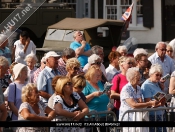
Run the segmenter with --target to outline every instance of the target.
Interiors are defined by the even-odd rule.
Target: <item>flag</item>
[[[124,34],[127,29],[129,25],[131,19],[133,7],[134,3],[132,3],[128,9],[127,9],[123,15],[122,14],[121,21],[122,19],[125,23],[123,30],[123,32]]]

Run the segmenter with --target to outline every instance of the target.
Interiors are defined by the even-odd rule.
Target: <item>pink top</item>
[[[115,91],[116,93],[120,93],[124,85],[125,86],[128,82],[125,75],[121,74],[119,74],[115,76],[112,80],[113,86],[112,85],[111,90]],[[116,99],[118,100],[114,99],[115,100],[114,105],[116,109],[119,109],[120,107],[120,100]]]

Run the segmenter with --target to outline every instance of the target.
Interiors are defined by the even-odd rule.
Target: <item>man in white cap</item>
[[[51,85],[52,81],[52,80],[56,75],[60,75],[59,71],[57,70],[58,66],[58,60],[60,56],[60,54],[59,56],[56,52],[52,51],[49,51],[46,55],[45,57],[46,61],[46,66],[40,73],[37,80],[37,87],[39,91],[41,97],[43,97],[42,101],[43,100],[47,105],[48,100],[54,92]]]

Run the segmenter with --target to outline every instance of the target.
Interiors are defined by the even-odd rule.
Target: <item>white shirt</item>
[[[33,82],[34,74],[34,73],[37,69],[35,66],[31,71],[29,67],[27,67],[28,69],[28,83],[35,83]]]
[[[162,62],[160,57],[158,56],[157,52],[155,53],[148,58],[148,59],[152,64],[156,64],[156,63],[160,65],[161,65],[163,72],[163,76],[167,75],[165,74],[170,74],[171,76],[171,73],[175,70],[174,66],[174,62],[173,62],[172,58],[168,57],[170,56],[165,55],[164,60],[163,62]],[[169,78],[165,83],[165,85],[164,92],[167,93],[168,93],[169,82]]]
[[[105,67],[101,62],[101,64],[100,68],[106,78],[106,74]],[[85,71],[85,74],[90,66],[88,62],[84,67],[83,70],[84,73]]]
[[[36,54],[36,47],[32,40],[30,40],[30,42],[27,48],[26,53],[24,53],[24,45],[20,42],[22,41],[18,40],[14,43],[14,46],[16,46],[15,55],[15,62],[22,63],[22,64],[26,64],[24,60],[25,58],[28,54],[33,54],[31,53]]]
[[[119,72],[115,67],[110,64],[109,65],[106,69],[106,76],[108,81],[111,82],[113,78],[116,73],[120,73]]]

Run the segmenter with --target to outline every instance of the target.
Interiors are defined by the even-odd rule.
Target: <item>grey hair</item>
[[[115,50],[119,52],[122,50],[126,51],[127,53],[127,49],[126,46],[122,45],[124,46],[117,46],[119,47]]]
[[[90,65],[94,63],[95,63],[96,60],[100,59],[101,60],[100,56],[97,55],[97,54],[93,54],[89,57],[88,58],[88,62]]]
[[[145,54],[147,57],[148,53],[145,49],[141,48],[137,48],[137,50],[136,48],[133,54],[134,58],[139,54]]]
[[[91,49],[93,54],[99,54],[99,50],[97,49],[102,49],[103,51],[103,47],[102,47],[98,45],[94,45]]]
[[[42,57],[41,62],[46,62],[46,61],[45,57]]]
[[[162,74],[163,72],[161,65],[157,64],[153,64],[150,69],[149,72],[149,76],[155,73],[156,72],[158,72]]]
[[[25,58],[24,62],[25,61],[26,63],[28,58],[33,58],[35,61],[36,63],[38,60],[36,56],[37,55],[32,54],[28,54]]]
[[[8,39],[8,37],[6,35],[2,34],[0,34],[0,45]]]
[[[156,45],[155,50],[159,48],[160,44],[162,44],[166,46],[167,44],[164,42],[158,42]]]
[[[76,37],[78,32],[80,32],[82,31],[78,30],[74,32],[73,36],[74,40]]]
[[[64,49],[63,48],[62,56],[72,55],[70,54],[74,53],[76,52],[72,49],[68,47]]]
[[[7,59],[3,56],[0,56],[0,66],[1,66],[5,67],[9,65],[9,63]]]
[[[131,67],[133,68],[129,68],[126,73],[126,77],[129,83],[132,79],[133,81],[134,76],[135,78],[135,73],[138,72],[139,72],[139,68],[137,67]]]

